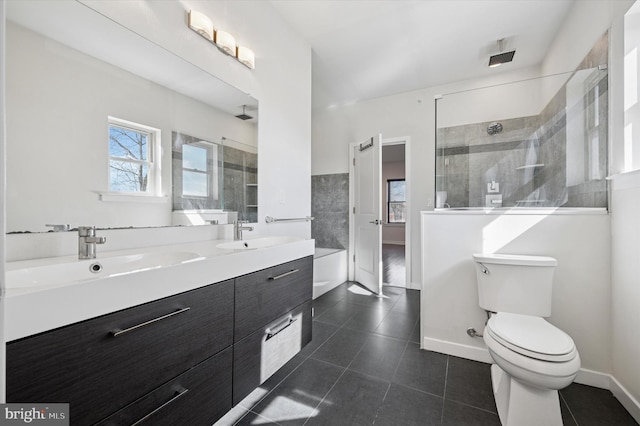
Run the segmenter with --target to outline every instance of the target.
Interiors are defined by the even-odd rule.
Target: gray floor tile
[[[606,426],[610,425],[623,426],[628,425],[633,426],[637,426],[636,422],[610,391],[591,387],[584,385],[573,383],[568,387],[560,391],[568,407],[580,426]]]
[[[372,425],[378,409],[382,403],[389,386],[388,382],[382,381],[347,370],[327,395],[314,416],[310,417],[307,425],[349,426]]]
[[[376,426],[422,425],[439,425],[441,420],[443,405],[443,399],[439,397],[416,390],[407,388],[396,384],[392,384],[378,413],[375,423]]]
[[[350,366],[349,369],[374,377],[389,381],[392,379],[398,365],[406,347],[406,342],[381,336],[371,335],[362,349]]]
[[[308,345],[303,348],[299,354],[306,357],[310,355],[318,348],[327,341],[330,337],[336,333],[339,328],[338,326],[332,324],[324,323],[317,321],[313,321],[312,327],[312,341]]]
[[[344,327],[360,331],[371,332],[377,328],[387,315],[388,311],[382,307],[369,306],[363,309],[347,321],[344,323]]]
[[[384,319],[376,329],[375,333],[395,338],[408,340],[412,332],[417,319],[399,312],[392,312],[394,311],[388,313]]]
[[[496,413],[496,407],[491,382],[490,364],[449,356],[445,400],[451,400]]]
[[[336,325],[341,326],[364,308],[360,305],[351,303],[341,300],[333,306],[329,308],[322,314],[315,317],[315,320]]]
[[[311,355],[312,358],[332,363],[346,368],[352,361],[366,342],[369,335],[353,330],[343,328],[339,330]]]
[[[250,410],[270,420],[280,423],[286,422],[287,424],[298,423],[303,424],[309,416],[313,414],[316,408],[344,371],[342,368],[309,358],[282,382],[269,394]]]
[[[442,421],[442,426],[500,426],[501,424],[497,414],[486,411],[445,399]]]
[[[409,342],[393,379],[393,382],[439,396],[444,396],[445,383],[447,363],[447,356],[439,353],[429,351],[421,350],[417,344]]]

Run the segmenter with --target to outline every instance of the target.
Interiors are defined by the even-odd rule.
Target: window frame
[[[150,126],[122,119],[116,117],[108,116],[107,137],[107,149],[108,153],[107,157],[108,181],[107,180],[108,193],[142,197],[155,196],[160,196],[161,188],[161,130]],[[113,127],[131,131],[147,135],[147,141],[146,160],[131,159],[129,158],[112,156],[110,145],[111,142],[110,133]],[[148,169],[147,182],[147,187],[145,191],[123,191],[112,188],[111,184],[112,180],[112,169],[111,165],[112,161],[117,161],[135,164],[142,164],[147,165]]]
[[[386,196],[386,224],[406,224],[406,207],[407,203],[406,196],[406,178],[399,178],[397,179],[386,179],[387,183],[386,188],[387,191]],[[404,182],[405,194],[404,201],[390,201],[391,183],[393,182]],[[391,204],[398,205],[403,205],[404,207],[405,216],[404,220],[400,221],[395,220],[393,221],[390,220]]]

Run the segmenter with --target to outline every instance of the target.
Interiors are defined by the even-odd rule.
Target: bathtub
[[[346,281],[348,275],[347,251],[343,249],[315,248],[313,268],[313,299],[314,299],[331,290]]]

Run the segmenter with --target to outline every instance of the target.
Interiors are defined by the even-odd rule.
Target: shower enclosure
[[[608,74],[606,65],[561,74],[444,95],[436,101],[436,208],[505,208],[570,207],[607,208],[607,199],[608,103]]]

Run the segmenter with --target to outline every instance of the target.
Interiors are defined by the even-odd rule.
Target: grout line
[[[443,393],[443,402],[441,414],[441,423],[444,422],[444,410],[446,398],[447,387],[449,368],[449,364],[450,358],[448,354],[447,356],[447,360],[445,372],[445,379]]]
[[[578,425],[577,419],[575,417],[569,405],[563,395],[559,390],[558,393],[558,394],[560,398],[564,401],[566,407],[570,414],[576,425]]]

